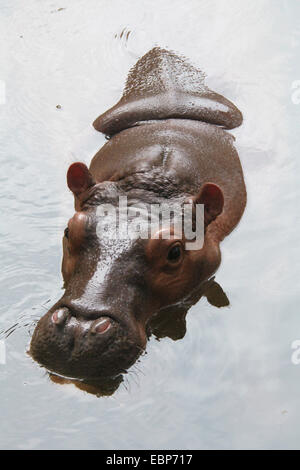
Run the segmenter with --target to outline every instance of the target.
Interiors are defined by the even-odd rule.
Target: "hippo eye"
[[[65,228],[64,233],[64,235],[68,240],[69,236],[69,228],[67,228],[69,227]]]
[[[182,254],[182,249],[180,244],[177,244],[170,248],[170,249],[167,256],[168,261],[175,263],[175,262],[179,261],[180,258]]]

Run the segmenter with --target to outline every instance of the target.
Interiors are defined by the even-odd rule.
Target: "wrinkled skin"
[[[231,128],[242,123],[242,115],[232,103],[205,87],[202,74],[172,53],[156,48],[142,58],[130,73],[123,97],[118,104],[98,118],[94,124],[97,130],[109,134],[111,138],[94,157],[89,169],[82,163],[74,163],[68,170],[67,181],[75,201],[75,212],[64,235],[62,271],[65,291],[61,299],[40,319],[32,338],[30,352],[34,359],[54,373],[88,382],[110,377],[117,377],[131,366],[145,349],[148,337],[152,332],[158,336],[183,337],[185,330],[185,316],[190,306],[206,293],[207,283],[221,262],[220,243],[239,222],[246,204],[246,194],[242,171],[232,136],[220,127]],[[174,229],[169,240],[162,238],[163,226],[154,240],[135,237],[123,241],[98,233],[99,216],[98,207],[105,202],[117,207],[119,195],[128,197],[128,205],[134,208],[141,202],[148,204],[166,202],[204,204],[205,239],[201,250],[185,250],[185,234],[179,236]],[[167,326],[172,320],[181,326],[180,333]]]

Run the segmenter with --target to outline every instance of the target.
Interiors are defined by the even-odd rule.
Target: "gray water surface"
[[[0,364],[0,449],[181,449],[300,448],[299,366],[292,362],[292,343],[300,338],[299,285],[299,187],[300,101],[294,93],[300,76],[300,4],[298,0],[254,0],[248,3],[237,0],[158,0],[74,0],[70,1],[0,0],[0,160],[1,223],[0,228],[0,331],[11,328],[9,337],[3,333],[1,339],[6,348],[6,364]],[[80,391],[72,385],[53,385],[44,370],[34,363],[26,353],[35,322],[61,294],[61,237],[67,221],[73,212],[73,200],[66,187],[65,174],[70,163],[79,159],[87,163],[106,140],[90,126],[95,118],[119,99],[129,68],[154,45],[168,48],[187,57],[207,74],[207,85],[234,102],[244,114],[244,124],[233,132],[244,170],[248,194],[248,205],[240,225],[222,245],[223,261],[216,278],[230,300],[230,307],[218,309],[202,299],[187,315],[187,333],[181,341],[151,339],[146,354],[113,396],[102,398]]]

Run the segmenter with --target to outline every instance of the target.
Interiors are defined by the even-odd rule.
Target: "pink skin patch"
[[[93,333],[102,334],[108,331],[111,327],[112,326],[110,318],[106,317],[102,317],[96,321],[93,326],[92,331]]]
[[[63,323],[67,318],[69,314],[69,310],[66,308],[60,308],[53,313],[52,318],[52,322],[58,325]]]

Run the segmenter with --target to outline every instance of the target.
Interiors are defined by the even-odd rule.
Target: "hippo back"
[[[167,50],[155,47],[140,59],[129,73],[123,95],[118,103],[96,119],[93,124],[95,129],[109,136],[127,128],[135,126],[144,121],[160,120],[174,118],[195,120],[214,124],[229,130],[238,126],[242,123],[242,115],[235,105],[222,96],[209,89],[204,83],[205,75],[182,58]]]

